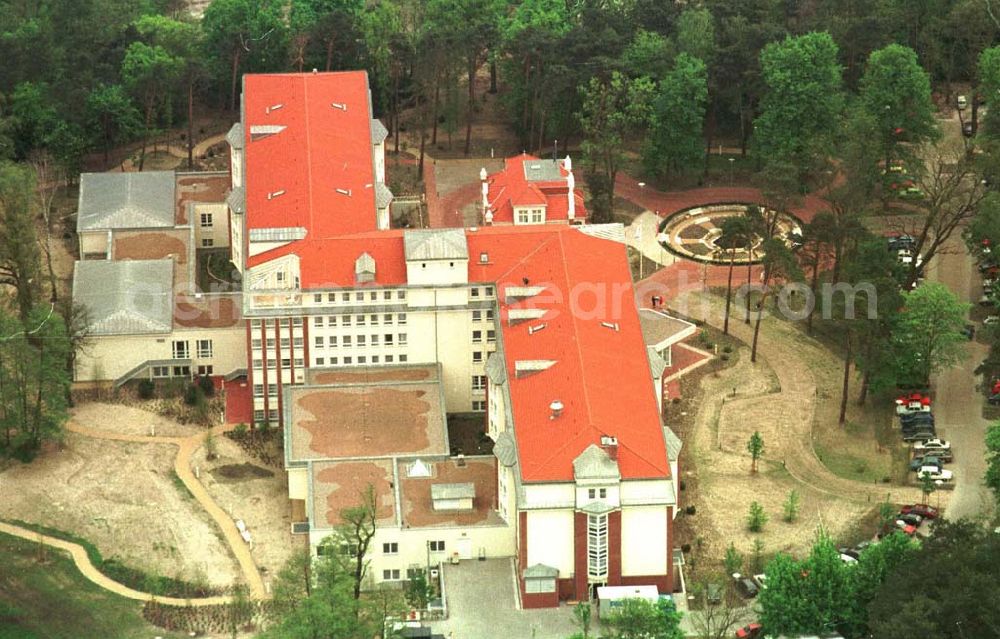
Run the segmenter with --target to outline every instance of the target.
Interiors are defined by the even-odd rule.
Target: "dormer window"
[[[517,208],[515,211],[515,222],[517,225],[536,224],[541,224],[545,223],[545,206],[537,206],[535,207]]]

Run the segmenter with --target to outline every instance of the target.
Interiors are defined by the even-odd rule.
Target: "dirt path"
[[[78,544],[45,535],[0,521],[0,532],[24,539],[34,543],[39,543],[68,552],[83,576],[100,587],[126,598],[142,601],[154,601],[164,605],[181,606],[212,606],[228,603],[232,598],[228,596],[221,596],[192,599],[186,599],[158,596],[134,590],[112,580],[99,571],[91,562],[86,550]]]
[[[234,428],[236,424],[224,424],[187,437],[162,437],[117,433],[88,428],[71,421],[67,425],[67,430],[93,438],[138,443],[173,444],[179,448],[174,463],[175,472],[204,510],[214,519],[242,570],[252,597],[262,599],[269,596],[249,549],[229,515],[213,500],[203,485],[195,476],[191,469],[191,457],[202,445],[209,432],[216,436],[222,436],[225,432]]]
[[[806,349],[824,351],[823,347],[780,320],[764,319],[759,342],[758,361],[769,366],[776,376],[778,388],[775,392],[749,397],[738,394],[719,407],[717,444],[719,448],[740,452],[752,431],[759,430],[767,443],[767,459],[781,462],[784,470],[802,485],[833,497],[874,504],[887,498],[894,502],[905,503],[920,499],[919,489],[896,486],[878,486],[846,479],[833,474],[817,457],[813,443],[817,396],[817,382],[812,366],[801,353]],[[688,316],[706,321],[710,325],[721,327],[722,303],[718,298],[699,292],[690,292],[670,304],[674,308],[682,308]],[[730,322],[730,331],[736,337],[748,343],[752,341],[752,326],[739,320]]]

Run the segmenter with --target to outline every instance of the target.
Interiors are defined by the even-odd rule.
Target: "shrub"
[[[723,346],[722,351],[727,354],[732,352],[733,349],[731,345],[727,345]]]
[[[197,384],[205,397],[210,397],[214,396],[215,390],[214,384],[211,378],[207,376],[202,376],[197,379]]]
[[[747,527],[752,532],[761,532],[768,519],[768,517],[763,508],[757,501],[753,501],[750,506],[747,518]]]
[[[142,399],[147,400],[153,398],[155,393],[155,385],[153,381],[149,379],[144,379],[139,381],[137,388],[138,396]]]
[[[688,554],[691,550],[691,545],[687,543],[686,543],[681,546],[682,553]]]
[[[791,490],[789,493],[787,498],[783,505],[783,517],[786,522],[793,523],[797,519],[799,508],[799,495],[796,490]]]
[[[724,362],[729,361],[730,357],[729,353],[724,353],[720,355],[720,359]]]
[[[729,575],[742,572],[743,561],[744,559],[742,555],[735,547],[734,543],[732,541],[725,551],[724,564],[726,572]]]
[[[198,385],[192,383],[187,386],[184,391],[184,403],[190,406],[196,406],[204,402],[204,394]]]
[[[688,515],[695,515],[696,513],[696,508],[694,505],[690,505],[685,508],[685,513]]]
[[[238,437],[244,437],[248,431],[248,426],[244,423],[240,423],[235,426],[233,430],[233,434]]]

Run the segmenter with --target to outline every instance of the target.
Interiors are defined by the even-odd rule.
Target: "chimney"
[[[492,222],[492,215],[489,210],[489,200],[488,202],[489,187],[487,179],[487,172],[484,166],[482,167],[480,173],[482,200],[482,204],[481,204],[484,221],[488,224]]]
[[[564,162],[564,167],[568,173],[567,177],[568,195],[568,208],[567,213],[569,222],[575,220],[575,178],[572,169],[572,161],[569,155],[567,155]]]
[[[561,416],[564,406],[562,402],[558,400],[553,400],[555,401],[551,402],[549,407],[551,411],[550,419],[554,420],[555,419]]]
[[[617,462],[618,454],[618,443],[617,438],[612,436],[602,435],[601,440],[601,446],[608,455],[611,460]]]

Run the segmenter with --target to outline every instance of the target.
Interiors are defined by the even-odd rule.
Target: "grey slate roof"
[[[679,438],[668,426],[664,425],[663,428],[667,451],[669,461],[676,461],[678,458],[683,444]]]
[[[594,444],[590,444],[573,462],[575,479],[607,479],[616,481],[620,479],[620,473],[617,462],[611,460],[606,451]]]
[[[175,223],[176,202],[175,197],[176,183],[174,171],[150,171],[146,172],[112,173],[85,173],[81,175],[78,210],[77,228],[78,232],[95,230],[143,228],[173,227]]]
[[[661,378],[667,366],[666,362],[652,346],[647,346],[647,354],[652,378],[657,380]]]
[[[235,149],[243,149],[244,145],[244,129],[241,122],[236,122],[230,129],[227,134],[226,139],[230,146]]]
[[[468,247],[464,231],[460,229],[429,229],[427,230],[413,230],[404,232],[404,247],[405,257],[407,261],[462,259],[468,259]]]
[[[386,127],[382,124],[380,120],[373,118],[371,121],[371,140],[372,144],[378,144],[383,142],[388,137],[389,133]]]
[[[528,579],[535,578],[554,578],[558,576],[560,572],[556,568],[542,564],[536,564],[524,569],[523,574],[524,578]]]
[[[249,238],[251,242],[289,242],[304,239],[307,235],[307,230],[303,227],[281,227],[277,228],[255,228],[249,230]]]
[[[470,481],[465,483],[432,484],[431,489],[431,496],[433,500],[466,499],[470,499],[475,497],[475,485]]]
[[[606,223],[604,224],[587,224],[573,227],[578,231],[588,236],[614,241],[620,243],[625,243],[625,236],[624,225],[620,223]]]
[[[377,208],[384,208],[390,205],[394,198],[394,196],[390,189],[382,182],[377,182],[375,185],[375,200]]]
[[[524,160],[523,165],[525,179],[529,181],[550,181],[565,180],[561,173],[559,165],[557,161],[549,159],[540,159],[538,160]]]
[[[495,352],[488,356],[485,366],[485,371],[491,382],[495,385],[501,385],[505,383],[507,378],[505,364],[502,357],[499,353]]]
[[[691,323],[648,308],[644,308],[639,311],[641,328],[645,343],[649,346],[657,346],[661,348],[674,343],[696,332],[696,326]]]
[[[226,201],[229,207],[235,212],[241,214],[245,212],[245,189],[241,185],[240,187],[234,188],[228,196]]]
[[[96,260],[78,261],[75,265],[73,287],[74,302],[86,307],[90,315],[90,332],[94,335],[117,335],[166,333],[172,331],[172,307],[173,261],[169,259],[157,260],[134,260],[112,261]]]
[[[505,430],[499,433],[493,449],[494,455],[501,464],[506,467],[512,467],[517,464],[516,444],[514,438],[510,432]]]

